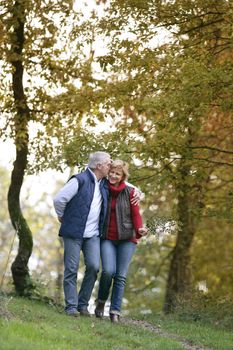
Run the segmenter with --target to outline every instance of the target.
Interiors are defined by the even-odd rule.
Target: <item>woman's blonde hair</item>
[[[112,161],[111,165],[110,170],[113,168],[121,169],[123,172],[123,180],[127,180],[127,179],[129,175],[129,170],[128,172],[129,167],[128,163],[122,160],[118,159],[113,161]]]

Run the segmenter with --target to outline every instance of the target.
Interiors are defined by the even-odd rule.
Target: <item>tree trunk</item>
[[[13,29],[11,40],[11,52],[10,61],[13,67],[12,80],[15,108],[14,130],[15,134],[14,136],[16,151],[16,157],[13,168],[8,194],[8,208],[12,224],[17,232],[19,240],[19,247],[17,256],[11,267],[13,279],[16,291],[20,295],[27,295],[33,287],[30,279],[28,267],[28,262],[31,255],[33,244],[31,232],[22,214],[20,204],[20,193],[24,177],[25,170],[27,166],[28,146],[28,123],[30,119],[30,115],[24,92],[23,83],[23,72],[24,68],[22,62],[23,58],[22,54],[24,42],[25,9],[24,7],[25,1],[20,0],[15,2],[12,11],[12,17]]]
[[[193,209],[197,203],[194,203],[192,194],[193,190],[187,183],[187,177],[190,171],[189,166],[183,166],[180,168],[181,180],[178,189],[178,208],[177,210],[179,226],[176,243],[172,256],[168,277],[164,305],[164,312],[167,313],[172,312],[175,308],[179,299],[180,298],[184,299],[189,291],[191,282],[190,261],[190,249],[195,234],[196,226],[194,223],[195,219]]]
[[[16,159],[14,163],[14,166],[11,177],[11,181],[8,193],[8,208],[12,224],[15,229],[16,229],[19,240],[19,245],[18,252],[16,258],[11,267],[13,279],[16,291],[20,295],[27,295],[32,288],[32,284],[30,280],[29,272],[28,267],[28,262],[32,252],[33,243],[32,239],[32,235],[27,223],[22,214],[20,206],[20,192],[24,176],[24,172],[26,167],[27,161],[27,150],[24,146],[22,149],[16,151]]]

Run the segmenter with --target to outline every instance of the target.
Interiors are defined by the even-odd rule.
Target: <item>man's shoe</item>
[[[120,317],[119,315],[115,314],[110,314],[110,319],[112,323],[119,323]]]
[[[91,316],[90,312],[86,309],[80,309],[82,310],[78,310],[80,314],[80,316],[84,316],[89,317]]]
[[[104,312],[105,303],[103,302],[97,302],[97,304],[95,310],[95,316],[98,318],[103,318]]]

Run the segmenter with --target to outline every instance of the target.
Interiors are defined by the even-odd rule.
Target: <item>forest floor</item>
[[[131,350],[135,349],[146,350],[233,350],[233,333],[229,330],[219,329],[214,326],[201,324],[196,322],[183,322],[170,318],[160,319],[156,316],[141,320],[128,317],[122,317],[120,324],[112,324],[106,316],[102,321],[93,317],[80,317],[76,318],[66,316],[62,310],[51,304],[40,301],[26,299],[3,295],[0,294],[0,331],[1,337],[0,350],[84,350]]]

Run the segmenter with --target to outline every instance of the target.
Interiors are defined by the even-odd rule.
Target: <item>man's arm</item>
[[[65,208],[67,204],[74,196],[77,193],[78,189],[78,182],[76,178],[71,178],[61,189],[55,196],[53,201],[55,210],[58,217],[58,219],[61,223]]]
[[[134,188],[134,193],[132,198],[131,201],[132,204],[137,205],[139,204],[141,199],[142,199],[142,192],[136,187],[130,183],[126,182],[125,182],[127,186]]]

